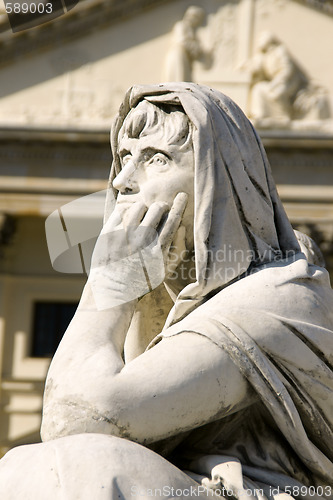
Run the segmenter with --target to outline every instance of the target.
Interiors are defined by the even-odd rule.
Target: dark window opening
[[[54,354],[62,337],[68,326],[76,310],[78,303],[58,302],[37,302],[34,304],[33,325],[32,330],[33,334],[32,348],[31,357],[52,357]]]

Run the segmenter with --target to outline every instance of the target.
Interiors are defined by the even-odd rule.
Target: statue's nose
[[[128,160],[122,169],[113,182],[113,187],[121,192],[125,190],[132,190],[136,188],[137,184],[134,178],[135,176],[136,166],[133,160]]]

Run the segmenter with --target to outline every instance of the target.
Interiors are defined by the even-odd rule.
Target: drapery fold
[[[251,407],[236,415],[237,422],[235,436],[230,439],[229,420],[226,428],[222,419],[214,430],[215,435],[207,437],[207,442],[214,442],[216,447],[205,450],[207,454],[221,452],[221,456],[230,455],[242,446],[247,450],[244,455],[236,455],[244,467],[244,474],[254,480],[260,480],[261,475],[271,479],[270,486],[283,488],[278,475],[283,474],[284,482],[289,477],[298,481],[312,491],[323,485],[330,488],[329,499],[333,493],[333,335],[332,331],[333,310],[324,317],[323,311],[327,310],[332,302],[332,292],[327,271],[314,265],[309,265],[304,255],[300,253],[293,258],[284,260],[277,264],[268,263],[258,268],[256,272],[228,286],[182,320],[168,328],[155,338],[150,347],[165,338],[185,332],[192,332],[206,337],[226,352],[249,382],[258,398],[258,404]],[[257,448],[264,450],[265,460],[256,452],[252,442],[253,438],[258,443]],[[250,431],[252,438],[245,442]],[[242,434],[242,426],[248,429]],[[229,436],[227,441],[224,436],[224,432]],[[296,305],[304,305],[301,310]],[[264,416],[259,418],[264,408]]]

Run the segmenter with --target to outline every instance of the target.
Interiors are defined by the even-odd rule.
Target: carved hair
[[[150,102],[143,100],[134,108],[129,112],[119,132],[118,140],[118,144],[123,137],[133,138],[135,139],[156,133],[160,134],[169,144],[182,146],[187,145],[191,137],[191,129],[189,120],[182,107],[173,105],[156,105]]]

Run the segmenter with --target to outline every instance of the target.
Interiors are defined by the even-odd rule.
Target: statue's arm
[[[102,433],[125,437],[143,443],[156,441],[200,425],[252,402],[247,383],[226,353],[207,338],[191,332],[184,332],[164,340],[125,365],[123,354],[125,339],[137,305],[137,299],[125,300],[133,287],[133,276],[137,271],[133,266],[116,262],[116,268],[110,265],[111,257],[118,254],[124,245],[120,232],[112,248],[113,233],[118,223],[116,214],[107,222],[97,242],[92,260],[93,266],[76,313],[65,334],[52,361],[47,378],[44,397],[42,429],[43,441],[66,435],[87,432]],[[140,241],[144,227],[156,227],[167,208],[162,204],[153,204],[148,209],[137,203],[131,210],[128,228],[138,227],[133,233],[127,228],[125,235],[132,245],[133,254],[145,249],[146,240]],[[185,232],[179,227],[187,198],[181,193],[176,197],[159,234],[160,247],[167,258],[171,241],[177,246],[177,234]],[[111,299],[123,297],[124,301],[104,302],[104,297],[109,294]],[[100,307],[102,301],[108,308]]]
[[[263,56],[261,53],[256,53],[250,60],[245,63],[244,64],[245,69],[249,70],[251,74],[254,81],[260,81],[264,79],[265,79],[264,69]]]
[[[63,343],[55,357],[50,370],[46,388],[42,437],[46,440],[66,435],[87,432],[105,433],[127,438],[145,444],[169,437],[229,414],[254,402],[254,397],[247,382],[224,350],[217,346],[207,338],[191,332],[184,332],[164,340],[129,363],[124,365],[119,339],[111,334],[110,319],[114,326],[118,321],[118,334],[131,314],[131,305],[127,304],[123,310],[113,311],[112,316],[97,319],[94,314],[85,314],[85,328],[80,327],[81,333],[75,331],[75,320],[82,322],[79,311],[73,323],[73,338]]]
[[[247,381],[225,351],[205,337],[192,332],[183,332],[175,336],[165,338],[158,344],[125,366],[118,375],[116,383],[129,389],[128,394],[119,390],[121,412],[118,415],[128,428],[131,439],[142,443],[156,441],[202,425],[217,418],[221,418],[253,403],[256,398]]]

